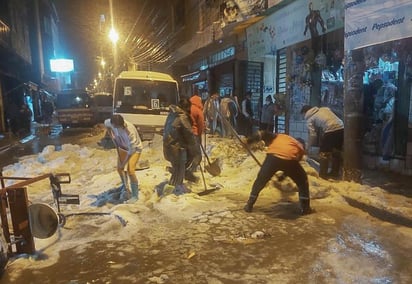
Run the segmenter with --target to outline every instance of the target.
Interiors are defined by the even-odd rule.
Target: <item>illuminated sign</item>
[[[51,71],[54,72],[70,72],[74,70],[74,67],[73,60],[69,59],[51,59],[50,62]]]

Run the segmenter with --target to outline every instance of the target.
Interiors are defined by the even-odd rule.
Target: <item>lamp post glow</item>
[[[119,36],[117,32],[114,28],[115,27],[112,27],[109,32],[109,37],[113,44],[115,45],[117,42],[119,38]]]

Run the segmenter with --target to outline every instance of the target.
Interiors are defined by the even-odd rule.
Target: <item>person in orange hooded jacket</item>
[[[203,106],[201,98],[196,94],[189,99],[191,104],[190,113],[191,118],[192,122],[192,131],[196,141],[196,145],[193,146],[199,149],[198,150],[195,155],[189,155],[188,160],[189,161],[186,166],[190,172],[195,172],[197,169],[202,159],[201,152],[200,144],[201,142],[201,138],[205,128],[205,124],[203,110]]]
[[[193,95],[189,100],[190,100],[191,104],[190,114],[193,122],[192,127],[193,134],[197,137],[197,138],[200,143],[200,138],[202,135],[204,131],[205,127],[205,120],[203,112],[203,106],[201,98],[197,95]]]
[[[296,139],[286,134],[272,133],[265,131],[258,131],[246,140],[248,145],[263,140],[267,148],[267,155],[255,180],[248,200],[243,209],[247,212],[251,212],[260,192],[276,172],[283,171],[285,176],[289,176],[295,183],[299,190],[299,195],[300,211],[302,215],[308,214],[312,212],[310,205],[309,187],[307,174],[299,162],[305,153],[304,146]]]

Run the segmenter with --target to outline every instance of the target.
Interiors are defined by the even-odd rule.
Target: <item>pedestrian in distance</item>
[[[196,142],[196,140],[192,130],[192,120],[190,115],[191,105],[190,101],[186,98],[182,98],[177,105],[170,105],[168,117],[166,119],[163,136],[163,151],[165,159],[171,163],[171,169],[170,167],[171,176],[168,184],[175,186],[175,191],[184,191],[181,193],[185,193],[188,191],[183,185],[183,180],[185,179],[196,183],[199,179],[193,173],[193,161],[195,157],[201,157],[200,147]]]
[[[245,97],[242,102],[241,104],[241,108],[242,118],[239,126],[242,130],[243,128],[242,134],[245,136],[249,136],[252,134],[253,122],[253,113],[252,109],[251,96],[252,94],[249,90],[245,95]]]
[[[236,101],[233,97],[229,95],[225,95],[221,100],[220,105],[220,110],[222,117],[222,119],[224,119],[228,122],[229,122],[233,129],[236,129],[237,125],[237,117],[239,113],[239,110],[238,105]],[[232,132],[228,124],[222,123],[222,137],[227,137],[232,135]]]
[[[273,132],[274,130],[274,122],[275,108],[275,104],[273,103],[271,95],[268,95],[265,99],[265,103],[263,104],[262,109],[260,124],[260,130],[264,130],[269,132]]]
[[[143,145],[136,127],[131,123],[127,121],[119,114],[113,114],[111,118],[104,121],[104,124],[110,134],[117,149],[118,155],[117,166],[117,170],[121,179],[123,192],[126,196],[125,200],[130,198],[130,202],[134,202],[138,200],[139,194],[139,186],[137,177],[135,172],[137,163],[141,155],[143,149]],[[128,179],[130,182],[130,187],[129,189]]]
[[[219,116],[220,106],[220,98],[218,93],[213,93],[205,100],[203,111],[206,122],[206,127],[208,130],[210,134],[214,135],[221,124]]]
[[[307,148],[308,149],[318,141],[318,131],[321,138],[319,144],[319,176],[326,179],[330,177],[335,178],[339,177],[343,162],[342,156],[344,132],[344,125],[342,120],[328,107],[314,107],[307,105],[302,107],[301,111],[307,123],[307,127],[309,131],[309,136]],[[330,161],[331,163],[331,171],[328,173]]]
[[[261,191],[265,186],[278,171],[282,171],[284,175],[289,177],[294,181],[298,188],[299,192],[299,197],[300,213],[303,215],[311,213],[308,177],[300,162],[305,153],[304,146],[296,139],[286,134],[274,133],[259,130],[247,139],[246,141],[248,145],[262,141],[263,141],[267,147],[267,154],[254,182],[247,202],[243,209],[247,212],[252,212],[253,207]]]

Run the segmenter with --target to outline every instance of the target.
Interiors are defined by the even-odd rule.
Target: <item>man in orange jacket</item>
[[[190,114],[192,122],[192,131],[195,137],[196,143],[195,147],[199,150],[195,155],[187,157],[190,162],[186,165],[190,172],[192,173],[196,171],[202,159],[200,144],[201,142],[201,138],[205,128],[205,124],[203,110],[203,106],[201,98],[196,94],[189,99],[191,105]],[[197,181],[196,179],[191,181]]]
[[[296,184],[299,190],[300,213],[303,215],[311,213],[308,178],[306,173],[299,162],[302,158],[305,152],[304,147],[301,143],[289,135],[283,134],[272,133],[265,131],[259,131],[247,139],[247,143],[250,144],[263,140],[268,148],[266,157],[254,183],[247,203],[244,207],[245,212],[251,212],[260,192],[276,172],[283,171],[285,176],[289,176]]]

